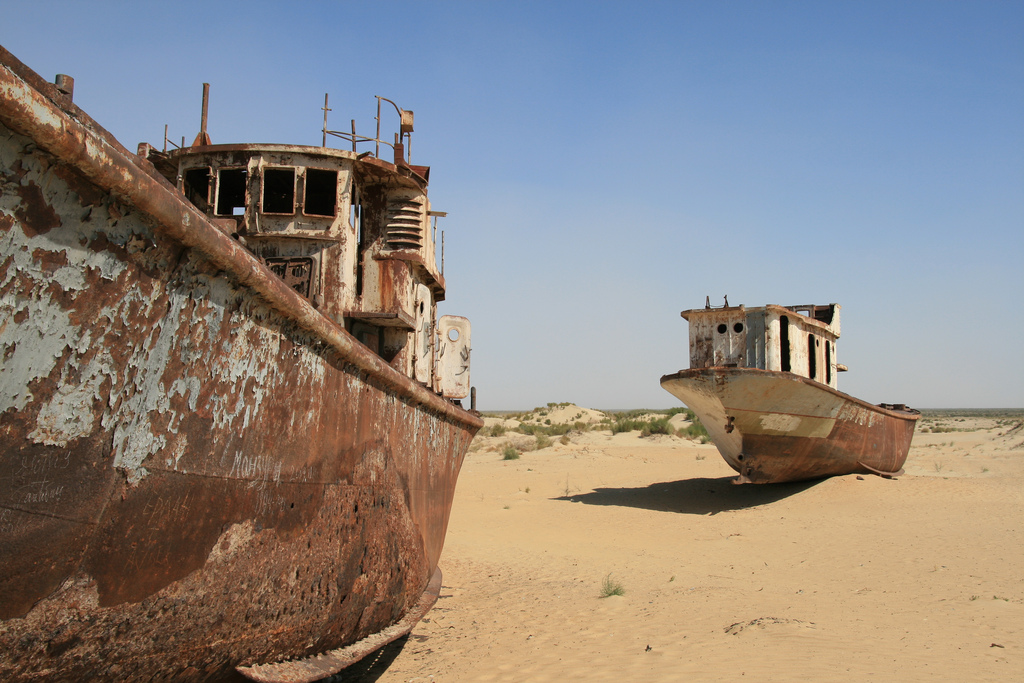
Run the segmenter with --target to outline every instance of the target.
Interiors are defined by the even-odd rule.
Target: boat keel
[[[437,601],[441,587],[442,579],[441,569],[437,568],[419,600],[400,621],[382,630],[345,647],[299,659],[269,664],[236,667],[237,671],[248,679],[262,683],[312,683],[337,673],[375,651],[408,634],[421,620]]]

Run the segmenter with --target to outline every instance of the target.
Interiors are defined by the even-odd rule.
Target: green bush
[[[618,419],[612,424],[611,429],[613,434],[634,431],[640,431],[642,436],[649,436],[653,434],[668,434],[670,430],[669,417],[659,418],[651,421],[635,419],[628,417],[623,417]]]
[[[522,424],[515,430],[526,435],[535,435],[542,434],[546,436],[560,436],[570,431],[571,427],[565,424],[546,425],[534,424]]]
[[[605,598],[613,596],[621,596],[625,594],[625,589],[621,583],[612,579],[612,575],[608,574],[604,579],[602,583],[602,587],[600,595],[601,598]]]
[[[694,416],[692,423],[686,427],[679,430],[678,435],[684,438],[699,439],[702,443],[706,443],[709,436],[707,431],[703,424]]]
[[[514,460],[520,458],[520,454],[518,450],[511,444],[506,444],[502,451],[502,460]]]

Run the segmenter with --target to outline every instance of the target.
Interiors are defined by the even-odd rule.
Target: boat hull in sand
[[[812,380],[790,373],[747,368],[713,367],[687,370],[662,377],[660,385],[679,399],[697,415],[727,463],[740,474],[737,482],[770,483],[806,480],[853,473],[873,473],[890,476],[900,473],[905,462],[919,412],[907,408],[875,406]]]

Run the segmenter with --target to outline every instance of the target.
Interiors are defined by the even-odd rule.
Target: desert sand
[[[925,417],[917,430],[904,475],[894,479],[852,475],[799,484],[738,486],[714,446],[675,436],[588,430],[506,461],[501,452],[510,441],[526,445],[534,438],[514,433],[476,438],[460,476],[441,565],[445,577],[439,602],[407,640],[379,654],[376,664],[364,663],[359,677],[383,682],[470,681],[1024,681],[1024,435],[1019,419]],[[571,407],[542,419],[597,422],[600,412]],[[601,597],[617,585],[623,594]]]

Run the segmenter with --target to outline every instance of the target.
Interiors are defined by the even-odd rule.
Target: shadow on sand
[[[406,635],[385,646],[346,668],[337,674],[320,680],[316,683],[372,683],[378,680],[387,670],[394,660],[401,652],[410,638],[415,636]]]
[[[558,497],[553,499],[595,505],[609,505],[697,515],[715,514],[725,511],[744,509],[772,503],[803,491],[815,485],[817,481],[775,484],[756,484],[737,485],[732,483],[733,477],[697,478],[671,482],[654,483],[645,487],[633,488],[599,488],[590,493]]]

